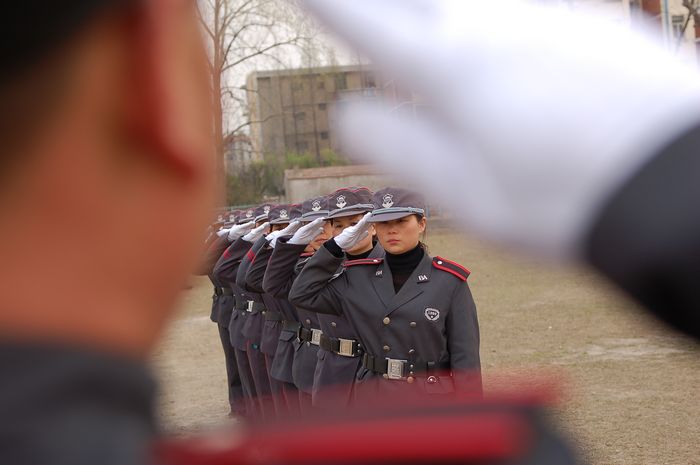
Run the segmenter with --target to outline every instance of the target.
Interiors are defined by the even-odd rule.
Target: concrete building
[[[352,99],[378,99],[381,87],[374,72],[366,66],[354,65],[318,68],[252,72],[247,79],[248,99],[251,143],[253,151],[263,157],[283,155],[290,152],[311,154],[321,160],[324,151],[332,150],[342,154],[342,148],[334,130],[334,125],[337,113],[342,107],[343,102]]]
[[[226,174],[232,174],[248,167],[254,161],[261,160],[260,156],[254,152],[250,139],[246,134],[231,134],[225,138],[224,145],[224,166]]]

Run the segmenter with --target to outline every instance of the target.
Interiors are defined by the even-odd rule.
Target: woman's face
[[[374,223],[378,239],[383,248],[389,253],[394,254],[401,254],[409,251],[415,248],[419,243],[421,234],[425,231],[426,221],[424,217],[419,218],[415,215],[410,215],[399,219],[390,221]]]
[[[332,236],[335,237],[348,227],[356,225],[363,217],[364,213],[352,216],[336,218],[332,219]],[[370,226],[369,235],[357,244],[354,248],[347,251],[346,252],[351,255],[358,255],[368,251],[373,247],[372,240],[375,233],[374,226]]]
[[[308,251],[309,247],[314,252],[320,248],[323,244],[325,242],[332,237],[332,227],[329,221],[325,221],[323,225],[323,231],[311,242],[307,248]]]

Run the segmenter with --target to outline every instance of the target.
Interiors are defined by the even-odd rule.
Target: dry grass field
[[[590,463],[601,465],[700,465],[700,351],[698,345],[665,328],[637,308],[602,280],[587,270],[554,268],[532,260],[514,258],[508,253],[484,246],[445,229],[433,229],[429,237],[430,252],[460,262],[473,272],[469,282],[478,308],[482,338],[481,353],[486,390],[502,381],[502,373],[531,374],[557,372],[566,380],[566,395],[556,412],[562,426],[578,439],[579,446]],[[161,383],[161,419],[167,430],[177,434],[188,434],[228,423],[224,364],[218,333],[209,319],[211,286],[206,278],[193,278],[191,289],[184,292],[180,311],[166,333],[153,361]]]

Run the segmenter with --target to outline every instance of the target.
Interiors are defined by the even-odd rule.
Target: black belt
[[[335,338],[322,334],[320,338],[320,347],[325,350],[342,356],[351,357],[358,357],[364,354],[359,342],[355,340],[351,339]]]
[[[426,376],[433,372],[439,372],[449,368],[449,363],[425,362],[419,360],[413,361],[376,357],[369,354],[365,353],[362,359],[363,367],[376,373],[382,374],[386,379],[403,380],[407,380],[412,381],[413,377],[420,375]]]
[[[240,299],[242,300],[236,302],[236,310],[255,314],[265,309],[264,303],[250,300],[244,300]]]
[[[267,310],[265,313],[265,320],[268,321],[282,321],[283,319],[281,313],[277,311],[271,310]]]
[[[300,327],[297,336],[300,342],[307,342],[314,345],[318,346],[320,344],[320,340],[322,333],[322,331],[318,329],[314,329],[310,328]]]
[[[297,322],[293,321],[284,320],[283,323],[283,327],[282,331],[291,332],[298,334],[298,332],[301,326],[301,324]]]
[[[220,296],[225,295],[232,296],[233,294],[232,290],[228,287],[224,288],[215,287],[214,290],[214,296]]]

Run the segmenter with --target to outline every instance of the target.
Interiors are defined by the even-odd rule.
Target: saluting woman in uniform
[[[345,318],[339,315],[318,314],[318,319],[321,331],[317,365],[315,369],[312,396],[313,407],[341,407],[350,403],[352,387],[361,363],[361,352],[359,348],[359,339],[354,329]],[[372,192],[365,187],[342,188],[331,194],[330,206],[335,207],[326,218],[330,221],[333,237],[338,236],[346,228],[356,225],[366,214],[374,209],[372,202]],[[339,248],[334,252],[339,255],[344,254],[347,261],[367,258],[384,257],[384,251],[374,240],[374,230],[370,228],[370,233],[352,248],[345,251]]]
[[[290,301],[299,307],[322,313],[343,315],[354,328],[362,345],[362,368],[359,372],[354,393],[358,396],[405,391],[430,394],[448,394],[456,390],[481,393],[479,342],[479,331],[475,305],[467,283],[469,271],[460,265],[440,257],[430,257],[420,240],[427,223],[423,198],[415,192],[397,188],[386,188],[373,195],[375,210],[328,242],[310,259],[294,283],[290,292]],[[346,257],[338,250],[350,250],[367,235],[372,223],[386,257],[346,261],[342,274],[335,273]],[[378,378],[378,383],[367,382]]]

